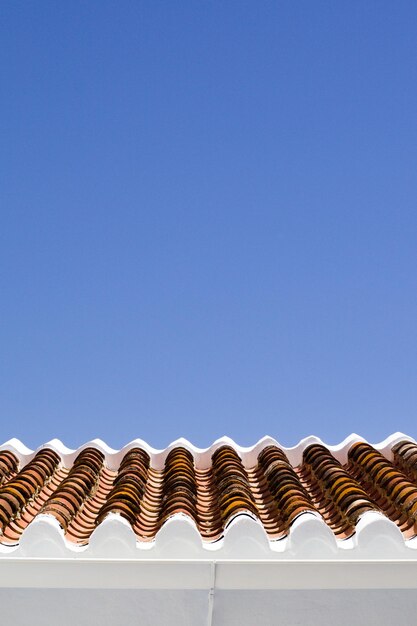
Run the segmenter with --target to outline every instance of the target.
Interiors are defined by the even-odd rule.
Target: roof
[[[417,558],[417,444],[411,437],[398,433],[373,446],[357,435],[352,435],[338,446],[329,446],[316,437],[308,437],[291,449],[266,436],[251,448],[242,448],[228,438],[219,439],[208,449],[200,450],[185,440],[178,440],[163,450],[155,450],[141,440],[135,440],[117,452],[97,439],[73,451],[55,439],[32,452],[15,439],[0,446],[0,557],[59,556],[137,558],[261,559],[338,558]]]

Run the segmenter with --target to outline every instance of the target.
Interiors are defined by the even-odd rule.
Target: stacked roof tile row
[[[248,514],[259,519],[271,541],[287,537],[295,519],[304,512],[318,513],[339,540],[353,536],[360,516],[369,511],[381,512],[399,527],[406,540],[417,535],[417,444],[403,439],[393,446],[388,458],[368,443],[354,442],[348,451],[346,462],[342,464],[328,447],[318,443],[306,446],[300,463],[293,466],[284,450],[276,445],[267,445],[260,450],[255,463],[245,468],[237,449],[230,445],[223,445],[215,450],[208,467],[201,469],[196,464],[193,454],[183,446],[174,447],[169,453],[162,468],[153,468],[148,451],[139,447],[131,448],[123,457],[117,470],[108,467],[104,453],[96,447],[87,447],[78,454],[70,468],[65,467],[61,456],[51,448],[43,448],[22,468],[17,455],[9,450],[0,451],[0,544],[16,545],[25,529],[38,514],[48,514],[56,517],[64,532],[67,540],[78,545],[86,545],[95,528],[111,513],[119,514],[128,521],[140,541],[151,542],[164,522],[175,514],[182,513],[193,519],[204,541],[212,542],[221,538],[226,527],[237,514]]]

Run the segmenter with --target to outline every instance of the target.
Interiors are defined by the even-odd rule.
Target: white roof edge
[[[33,450],[25,446],[19,439],[13,438],[0,445],[0,450],[9,450],[15,453],[22,464],[29,462],[38,451],[46,447],[53,449],[60,455],[66,467],[71,467],[77,455],[87,447],[95,447],[104,454],[107,466],[117,470],[124,455],[132,448],[139,447],[143,449],[149,454],[151,461],[151,466],[157,469],[163,468],[167,456],[173,448],[180,446],[189,450],[194,457],[197,468],[202,469],[209,467],[211,463],[211,457],[215,450],[224,445],[230,445],[237,451],[246,467],[250,467],[256,464],[257,457],[262,449],[270,445],[276,445],[284,451],[293,465],[298,465],[302,460],[303,451],[311,444],[320,444],[329,449],[340,462],[344,463],[347,458],[347,453],[353,443],[367,440],[354,432],[338,444],[330,445],[325,442],[319,437],[313,435],[303,438],[294,446],[286,447],[270,436],[263,437],[251,447],[240,446],[232,439],[226,436],[219,438],[210,446],[206,448],[199,448],[184,438],[179,438],[163,449],[154,448],[141,439],[135,439],[128,443],[119,450],[113,449],[100,439],[94,439],[85,443],[76,449],[71,449],[66,446],[58,439],[53,439]],[[380,442],[371,445],[389,458],[392,447],[399,441],[404,440],[415,442],[414,438],[400,432],[396,432],[390,435]]]
[[[212,560],[208,561],[171,559],[143,562],[132,560],[98,559],[44,559],[40,558],[22,559],[7,558],[0,561],[0,588],[39,588],[176,589],[374,589],[417,589],[417,560],[409,561],[388,560],[380,561],[334,561],[330,560],[310,561],[252,561],[238,560],[232,561]]]

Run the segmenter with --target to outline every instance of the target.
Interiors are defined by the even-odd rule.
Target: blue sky
[[[161,448],[180,435],[203,447],[225,433],[246,446],[268,433],[289,446],[312,432],[335,444],[354,430],[375,441],[398,429],[417,436],[417,6],[415,2],[248,1],[114,2],[44,2],[2,1],[0,9],[0,420],[2,441],[15,435],[32,447],[56,436],[72,447],[98,435],[115,448],[138,436]]]

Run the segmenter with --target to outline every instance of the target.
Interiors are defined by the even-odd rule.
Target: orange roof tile
[[[251,453],[252,464],[244,463],[237,446],[230,444],[216,445],[203,464],[196,462],[196,456],[182,444],[172,447],[162,462],[153,464],[149,451],[138,445],[130,448],[122,455],[116,468],[108,464],[105,453],[94,445],[82,449],[75,457],[71,466],[66,468],[63,455],[50,447],[41,448],[27,463],[22,463],[17,453],[9,449],[0,450],[0,544],[13,545],[18,543],[23,532],[39,513],[55,517],[69,542],[80,546],[88,544],[92,533],[110,513],[118,514],[130,524],[138,540],[144,542],[152,541],[168,518],[180,513],[192,518],[204,542],[213,542],[222,537],[226,527],[236,515],[245,514],[259,520],[271,541],[287,537],[294,521],[303,513],[312,512],[323,519],[337,539],[345,539],[354,535],[358,521],[365,512],[379,512],[398,526],[406,540],[417,535],[417,444],[404,438],[396,443],[384,453],[364,441],[353,442],[346,449],[346,458],[341,461],[332,449],[319,442],[305,445],[296,463],[279,444],[259,445],[256,454]]]

